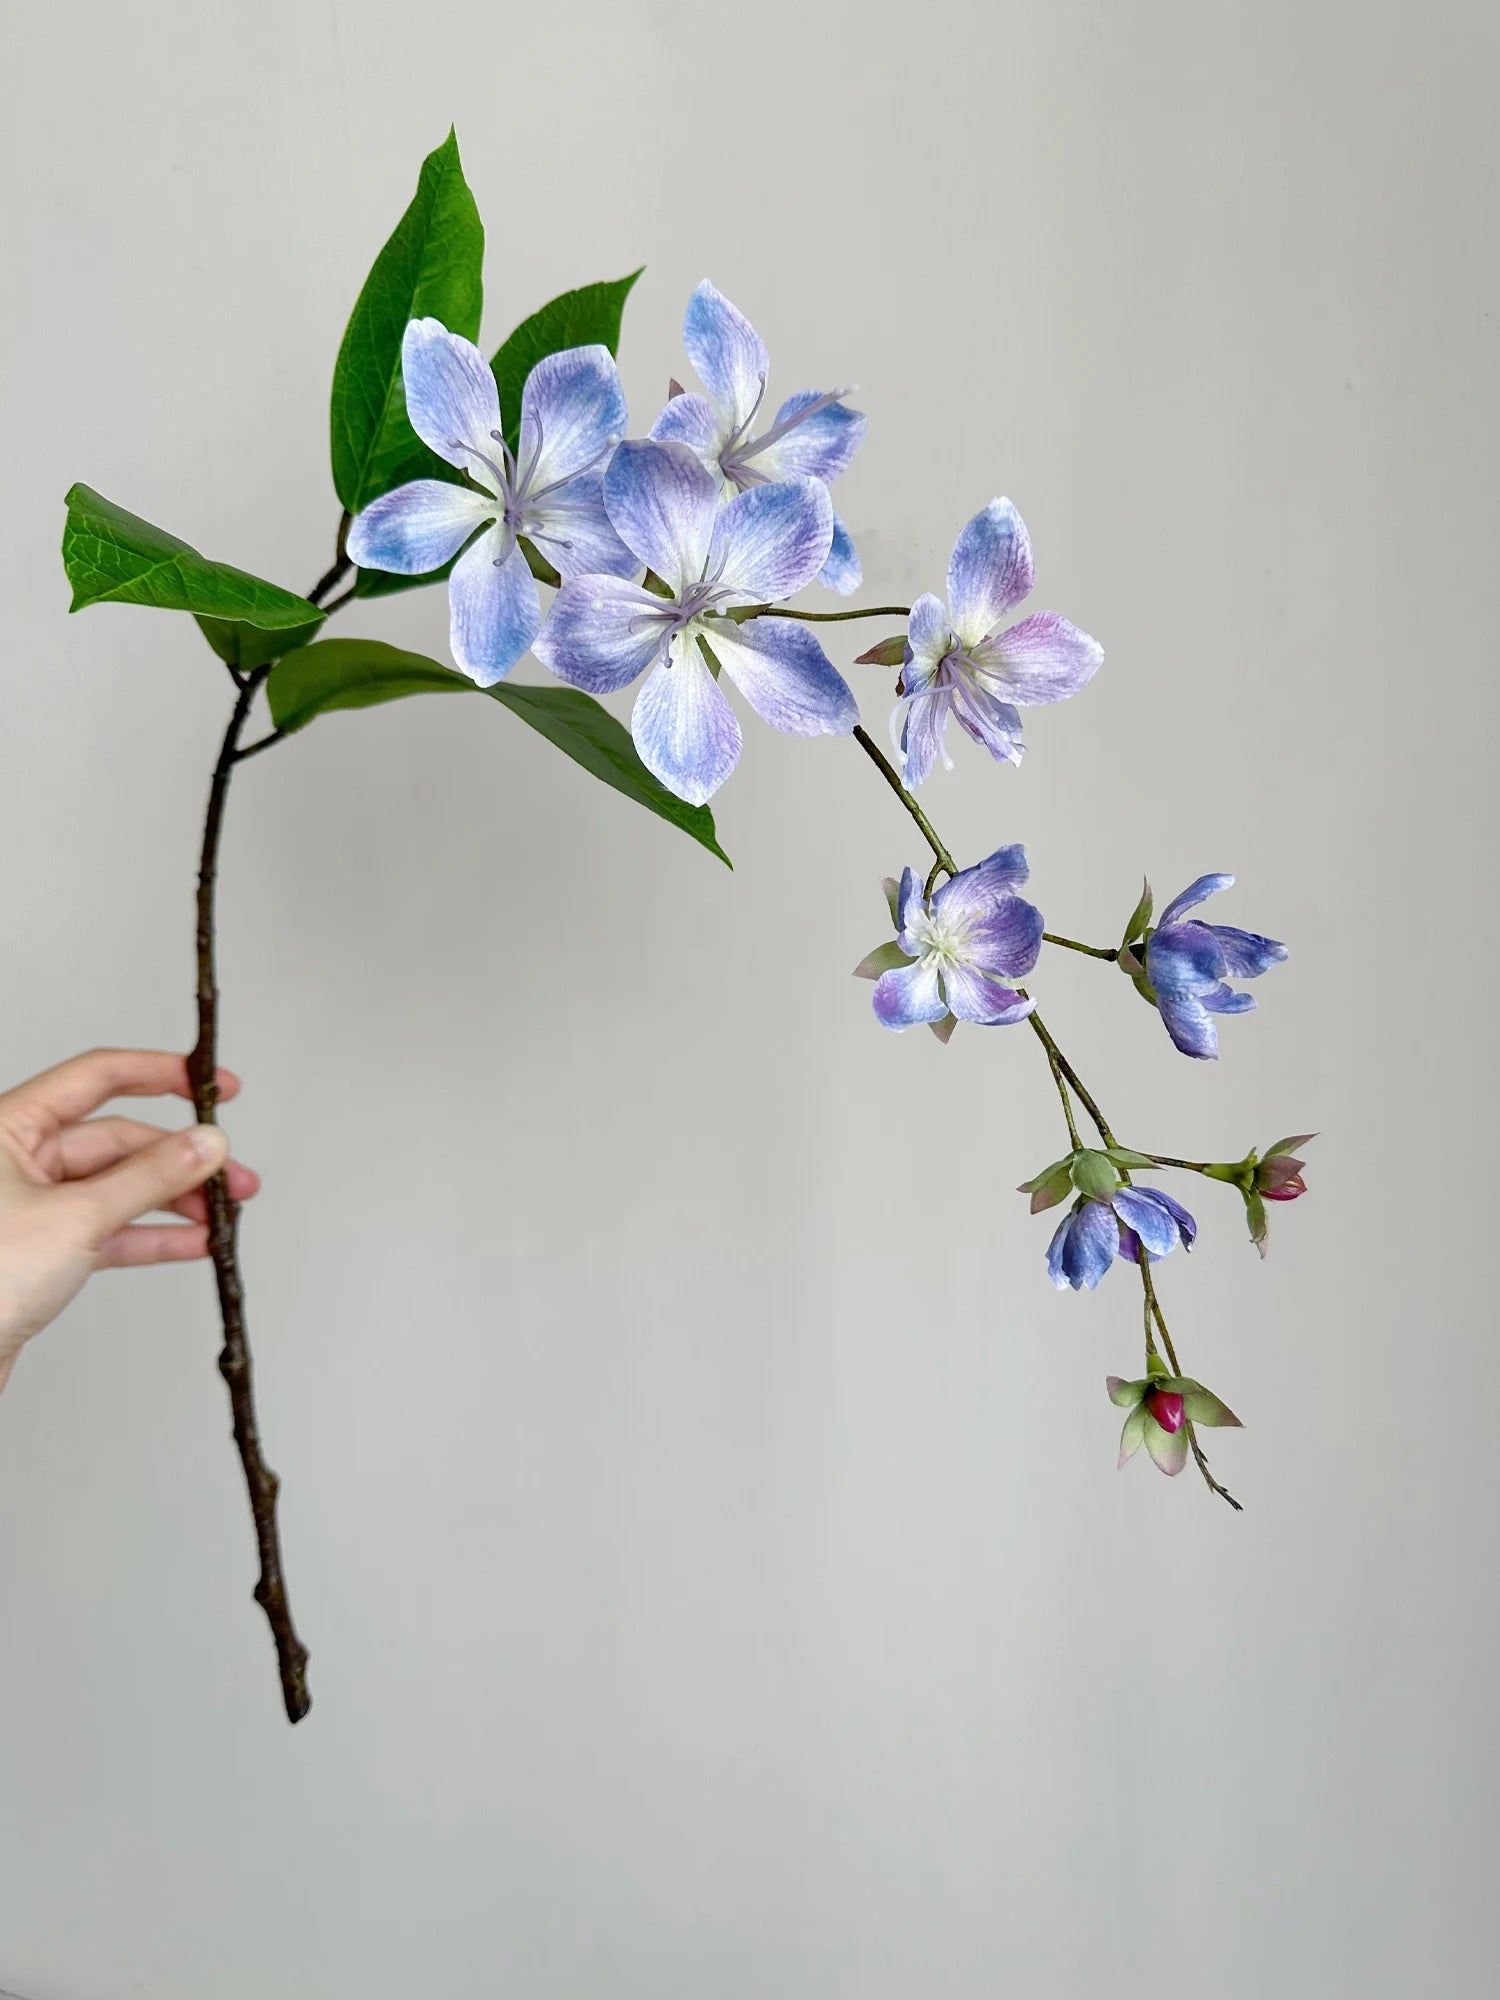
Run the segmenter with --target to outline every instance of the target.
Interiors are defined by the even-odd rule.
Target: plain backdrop
[[[61,495],[79,477],[221,558],[305,589],[331,556],[327,383],[355,292],[451,120],[487,225],[487,343],[560,289],[644,265],[621,358],[638,431],[678,373],[683,303],[709,273],[768,339],[774,392],[854,381],[870,434],[840,493],[876,603],[939,587],[955,530],[996,493],[1014,497],[1035,537],[1038,597],[1102,637],[1107,663],[1083,698],[1033,715],[1019,773],[966,750],[924,797],[960,855],[1024,838],[1050,925],[1109,943],[1148,873],[1164,896],[1204,869],[1239,871],[1220,914],[1292,944],[1215,1065],[1188,1064],[1110,968],[1050,955],[1035,980],[1052,1024],[1130,1143],[1204,1158],[1316,1126],[1308,1199],[1276,1212],[1262,1266],[1231,1192],[1194,1186],[1202,1242],[1162,1273],[1182,1353],[1247,1423],[1209,1441],[1244,1515],[1141,1461],[1119,1474],[1103,1375],[1136,1366],[1139,1292],[1123,1271],[1092,1297],[1053,1294],[1018,1181],[1064,1150],[1055,1098],[1028,1032],[887,1036],[848,970],[886,931],[878,881],[922,850],[857,749],[748,727],[742,767],[716,803],[734,872],[582,774],[499,709],[421,699],[324,721],[239,775],[222,870],[224,1053],[248,1079],[231,1136],[266,1179],[243,1234],[262,1411],[316,1707],[294,1732],[280,1714],[203,1268],[107,1276],[24,1358],[0,1411],[0,1982],[35,2000],[391,2000],[420,1991],[541,2000],[1147,2000],[1468,2000],[1493,1991],[1495,1362],[1490,1301],[1497,432],[1495,14],[1480,7],[1305,0],[739,6],[147,0],[20,3],[4,18],[0,1059],[8,1081],[88,1044],[190,1040],[192,867],[207,776],[232,690],[187,619],[115,606],[66,619]],[[445,607],[433,589],[342,624],[444,655]],[[884,731],[891,675],[852,667],[871,729]]]

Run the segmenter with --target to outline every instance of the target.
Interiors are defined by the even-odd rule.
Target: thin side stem
[[[1076,1154],[1081,1148],[1081,1143],[1073,1111],[1069,1090],[1056,1054],[1052,1048],[1047,1051],[1050,1070],[1059,1095],[1073,1150]]]
[[[1095,947],[1055,934],[1043,932],[1043,942],[1098,959],[1113,962],[1117,961],[1119,956],[1118,948],[1107,948]]]
[[[910,607],[902,605],[864,607],[842,611],[817,613],[791,609],[784,606],[761,604],[735,609],[731,612],[737,623],[764,616],[788,618],[802,622],[845,622],[874,617],[898,617],[904,619],[910,617]]]
[[[1147,1155],[1155,1165],[1207,1174],[1210,1170],[1210,1163],[1195,1162],[1170,1156],[1153,1154]]]
[[[880,772],[920,829],[940,866],[951,876],[960,872],[926,815],[889,760],[862,726],[856,726],[852,735]]]
[[[1062,1073],[1097,1130],[1105,1146],[1112,1147],[1118,1143],[1095,1100],[1056,1042],[1037,1011],[1026,1018],[1047,1051],[1050,1060]]]
[[[276,1514],[280,1480],[266,1464],[261,1448],[253,1392],[253,1362],[248,1337],[237,1241],[239,1212],[221,1172],[205,1188],[209,1217],[209,1248],[214,1267],[224,1335],[218,1366],[229,1390],[233,1432],[249,1496],[261,1568],[254,1595],[266,1615],[275,1645],[285,1711],[292,1724],[305,1717],[311,1704],[306,1681],[308,1654],[293,1625],[282,1560]],[[213,772],[204,827],[198,879],[196,937],[198,1038],[187,1063],[197,1116],[203,1123],[217,1122],[218,993],[216,975],[216,895],[218,862],[225,807],[240,736],[253,701],[270,668],[261,667],[249,674],[240,690]]]
[[[335,561],[307,594],[308,601],[317,606],[342,582],[353,566],[346,552],[347,537],[353,519],[346,510],[341,515],[336,538]]]
[[[1155,1288],[1148,1257],[1143,1249],[1138,1265],[1141,1275],[1148,1316],[1154,1320],[1174,1376],[1181,1376],[1182,1372]],[[1190,1448],[1201,1475],[1208,1487],[1236,1512],[1243,1512],[1243,1507],[1234,1497],[1212,1474],[1205,1454],[1197,1439],[1196,1430],[1190,1419],[1184,1418]],[[1148,1324],[1148,1347],[1150,1341]]]

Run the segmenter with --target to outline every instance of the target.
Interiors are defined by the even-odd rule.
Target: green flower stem
[[[1047,1052],[1050,1071],[1059,1095],[1073,1151],[1076,1153],[1081,1150],[1081,1140],[1078,1132],[1068,1089],[1055,1048],[1049,1048]]]
[[[862,726],[856,726],[852,735],[880,772],[918,826],[931,849],[938,865],[951,877],[960,871],[921,807],[902,781],[891,762]]]
[[[728,615],[738,623],[764,616],[788,618],[802,622],[844,622],[874,617],[909,618],[910,607],[902,605],[864,607],[835,612],[814,613],[767,604],[730,608]]]
[[[1143,1251],[1139,1265],[1146,1305],[1148,1354],[1152,1350],[1151,1324],[1154,1320],[1174,1376],[1180,1377],[1182,1372],[1156,1291],[1148,1257]],[[1219,1496],[1236,1512],[1244,1511],[1240,1502],[1213,1476],[1191,1420],[1185,1417],[1190,1448],[1201,1475],[1210,1490]]]
[[[1200,1174],[1208,1174],[1212,1171],[1210,1163],[1195,1162],[1168,1156],[1153,1154],[1147,1155],[1155,1165],[1196,1172]]]
[[[1095,947],[1055,934],[1043,932],[1043,942],[1111,963],[1117,961],[1119,956],[1118,948],[1107,948]]]

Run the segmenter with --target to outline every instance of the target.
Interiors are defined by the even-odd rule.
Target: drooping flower
[[[705,802],[735,769],[742,743],[740,725],[718,684],[715,669],[720,664],[764,721],[795,735],[848,734],[860,720],[853,695],[805,624],[768,616],[740,623],[725,615],[730,607],[789,598],[814,578],[826,557],[832,530],[832,508],[823,482],[809,477],[752,486],[720,507],[718,482],[696,455],[681,444],[640,441],[619,446],[604,478],[604,504],[622,543],[666,586],[666,597],[609,573],[567,578],[533,651],[561,679],[594,695],[614,692],[651,670],[635,703],[631,727],[641,760],[675,794],[697,805]],[[714,665],[705,658],[700,641],[710,646]]]
[[[1005,630],[1000,622],[1028,596],[1033,586],[1032,551],[1025,526],[1010,500],[994,500],[961,531],[949,562],[947,605],[930,593],[918,598],[910,613],[905,657],[892,729],[909,786],[922,783],[939,754],[951,768],[944,741],[950,716],[997,760],[1019,763],[1023,752],[1019,706],[1053,703],[1073,695],[1093,677],[1104,655],[1099,643],[1052,611],[1037,612]]]
[[[457,666],[483,688],[501,681],[532,644],[543,622],[538,588],[518,539],[527,536],[563,576],[602,572],[625,577],[641,568],[612,527],[601,498],[605,465],[627,426],[626,405],[614,359],[602,344],[561,351],[539,360],[523,386],[517,452],[504,443],[495,377],[476,346],[429,318],[410,321],[403,338],[402,367],[408,417],[424,444],[469,476],[468,486],[430,479],[414,480],[371,502],[349,527],[348,553],[358,566],[417,576],[442,567],[481,525],[488,527],[461,556],[450,577],[451,647]]]
[[[752,429],[766,392],[770,361],[763,340],[736,307],[705,279],[691,297],[684,319],[683,343],[708,395],[677,391],[652,426],[652,439],[687,444],[731,490],[742,492],[760,483],[810,475],[827,484],[847,469],[865,433],[866,417],[842,403],[848,389],[797,392],[781,405],[770,427],[757,436]],[[817,579],[841,594],[851,593],[861,583],[861,564],[846,526],[835,513],[831,545]]]
[[[1056,1289],[1095,1289],[1118,1256],[1137,1263],[1143,1253],[1153,1262],[1169,1254],[1179,1244],[1190,1250],[1197,1234],[1196,1220],[1180,1203],[1160,1189],[1131,1185],[1117,1185],[1111,1193],[1081,1194],[1055,1231],[1047,1252],[1047,1269]]]
[[[1111,1402],[1128,1412],[1122,1429],[1118,1464],[1122,1468],[1143,1444],[1160,1471],[1172,1477],[1183,1469],[1191,1449],[1189,1425],[1241,1427],[1239,1418],[1216,1396],[1193,1378],[1171,1376],[1161,1358],[1153,1352],[1148,1358],[1148,1376],[1130,1381],[1112,1375],[1105,1379]]]
[[[1254,996],[1227,985],[1227,977],[1254,978],[1289,956],[1286,945],[1262,935],[1186,917],[1186,912],[1235,882],[1232,874],[1207,874],[1197,879],[1165,908],[1156,929],[1144,928],[1150,909],[1149,887],[1138,906],[1141,934],[1121,948],[1118,962],[1147,1000],[1157,1007],[1174,1045],[1186,1055],[1206,1059],[1218,1056],[1215,1015],[1244,1013],[1256,1007]]]
[[[895,899],[896,940],[872,953],[856,972],[877,979],[872,1003],[878,1020],[895,1031],[922,1023],[941,1025],[947,1016],[981,1025],[1005,1025],[1026,1018],[1035,1003],[1014,988],[1034,967],[1040,952],[1044,921],[1038,909],[1015,893],[1029,875],[1023,846],[1011,845],[949,879],[928,900],[920,874],[907,867]]]

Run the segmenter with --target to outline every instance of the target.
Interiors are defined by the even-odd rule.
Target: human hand
[[[207,1201],[201,1185],[223,1167],[232,1201],[245,1201],[260,1187],[257,1174],[228,1158],[228,1142],[216,1126],[195,1126],[172,1134],[132,1118],[89,1116],[113,1097],[172,1095],[192,1100],[185,1058],[167,1052],[105,1049],[78,1056],[0,1095],[0,1391],[24,1343],[58,1316],[95,1270],[202,1258],[208,1250]],[[217,1071],[219,1099],[232,1099],[241,1086],[233,1072]],[[138,1219],[156,1211],[184,1218],[176,1223],[144,1222]]]

